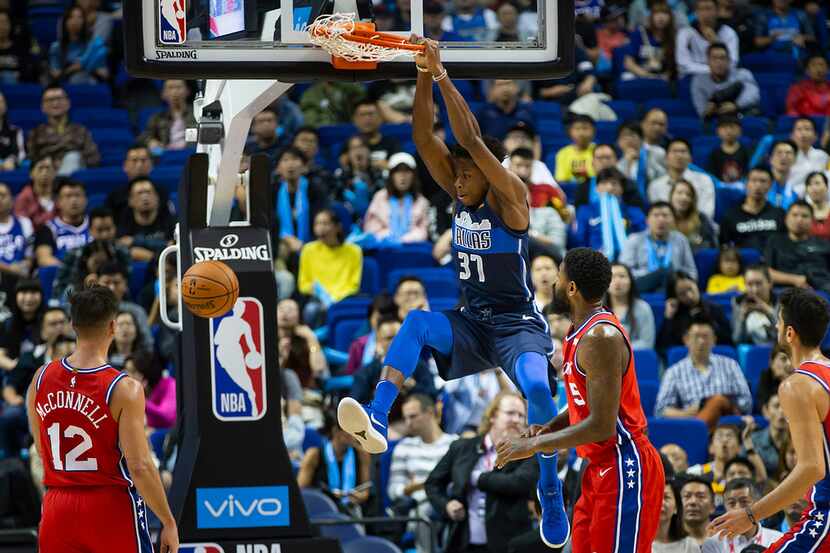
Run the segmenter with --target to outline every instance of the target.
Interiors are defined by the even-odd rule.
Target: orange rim
[[[411,43],[405,38],[395,34],[376,31],[373,23],[359,22],[355,22],[353,31],[352,32],[341,35],[343,39],[363,44],[370,44],[378,46],[416,52],[423,52],[426,46]],[[323,35],[327,32],[325,28],[318,28],[314,30],[315,34]],[[346,24],[342,24],[338,27],[344,27]]]

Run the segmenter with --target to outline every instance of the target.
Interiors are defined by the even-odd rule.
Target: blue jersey
[[[452,227],[452,247],[454,264],[466,305],[473,310],[490,309],[495,311],[532,310],[534,294],[529,272],[528,239],[527,229],[521,233],[510,230],[486,202],[476,210],[457,202]]]
[[[89,218],[85,217],[82,223],[77,226],[71,225],[56,217],[45,224],[46,228],[50,231],[54,240],[54,250],[53,254],[58,260],[63,260],[67,252],[85,245],[92,240],[89,231]]]
[[[32,223],[26,218],[19,218],[11,215],[9,222],[0,225],[0,261],[9,264],[17,263],[23,260],[29,255],[32,244],[33,236]]]

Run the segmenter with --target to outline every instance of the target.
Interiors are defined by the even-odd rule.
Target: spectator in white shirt
[[[737,34],[730,26],[718,23],[717,6],[716,0],[697,0],[695,8],[696,20],[691,25],[678,30],[675,53],[679,77],[697,74],[705,74],[709,72],[707,61],[707,50],[710,45],[717,42],[723,43],[728,49],[732,67],[736,67],[739,56],[739,40]]]
[[[731,539],[715,536],[706,539],[701,548],[701,553],[729,553],[741,551],[748,546],[754,544],[766,548],[776,542],[783,534],[778,531],[755,524],[750,531]],[[724,504],[727,512],[742,511],[749,507],[759,499],[758,489],[750,479],[740,478],[728,482],[724,492]]]
[[[435,403],[430,397],[422,394],[411,394],[402,405],[402,413],[408,437],[402,439],[393,450],[388,487],[389,499],[397,504],[411,507],[410,516],[429,518],[431,509],[424,490],[424,483],[435,466],[446,453],[451,443],[457,439],[456,434],[447,434],[442,431]],[[412,527],[416,534],[416,547],[419,553],[430,551],[430,531],[428,527],[419,524]]]
[[[808,117],[801,117],[795,120],[790,137],[797,147],[795,162],[791,170],[791,182],[793,182],[793,192],[800,198],[804,198],[806,176],[813,172],[827,170],[830,157],[827,152],[814,146],[818,137],[815,121]]]
[[[648,188],[648,198],[651,203],[659,201],[669,201],[671,190],[674,184],[681,180],[688,181],[694,188],[697,194],[697,209],[711,219],[715,216],[715,183],[708,174],[688,169],[692,160],[691,153],[691,146],[687,140],[680,138],[675,138],[668,143],[666,159],[667,174],[650,182]]]

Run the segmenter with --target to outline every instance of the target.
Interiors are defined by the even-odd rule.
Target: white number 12
[[[476,265],[478,277],[478,281],[482,283],[485,282],[484,267],[483,258],[477,254],[468,254],[465,252],[459,251],[458,253],[461,270],[460,279],[465,280],[469,279],[471,276],[470,264],[471,262]]]
[[[71,450],[67,452],[65,465],[61,458],[60,429],[59,423],[55,422],[46,429],[50,439],[51,451],[54,469],[61,471],[94,471],[98,469],[97,459],[91,458],[82,461],[78,461],[79,457],[92,448],[92,441],[88,433],[81,428],[73,425],[66,427],[63,433],[63,437],[69,439],[79,436],[83,439],[78,445]]]

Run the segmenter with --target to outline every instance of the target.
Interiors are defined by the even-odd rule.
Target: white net
[[[414,52],[385,45],[357,42],[344,37],[355,32],[355,21],[356,15],[352,13],[336,13],[336,14],[320,16],[310,25],[306,28],[310,42],[324,49],[334,56],[350,62],[379,62],[388,61],[403,55],[413,56]]]

